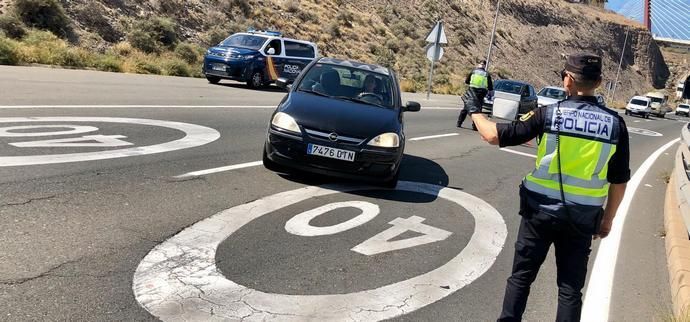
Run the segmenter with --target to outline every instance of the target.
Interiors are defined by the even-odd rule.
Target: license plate
[[[218,71],[222,71],[225,72],[226,70],[226,66],[224,65],[218,64],[214,64],[210,67],[212,67],[212,70]]]
[[[356,153],[352,151],[334,148],[318,145],[312,144],[308,144],[307,150],[307,154],[320,156],[335,159],[347,161],[354,162]]]

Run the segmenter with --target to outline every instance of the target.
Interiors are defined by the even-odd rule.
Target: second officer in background
[[[470,89],[475,93],[480,102],[482,103],[488,92],[493,90],[493,84],[491,76],[486,69],[486,61],[481,61],[474,70],[473,70],[466,76],[465,84],[468,84]],[[463,107],[460,113],[457,123],[457,127],[461,127],[468,114],[467,108]],[[472,128],[476,130],[474,123],[472,123]]]

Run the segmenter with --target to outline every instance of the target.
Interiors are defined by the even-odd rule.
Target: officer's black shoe
[[[460,122],[456,122],[456,126],[459,128],[463,128],[462,127]]]

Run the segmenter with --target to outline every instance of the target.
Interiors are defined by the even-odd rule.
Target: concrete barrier
[[[682,141],[676,153],[674,167],[667,189],[664,209],[665,241],[667,260],[674,312],[675,316],[687,316],[690,312],[690,202],[690,180],[688,176],[688,166],[690,162],[690,132],[686,125],[681,132]]]

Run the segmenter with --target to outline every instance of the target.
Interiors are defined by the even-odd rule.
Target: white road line
[[[269,109],[276,108],[276,106],[255,106],[233,105],[99,105],[96,104],[92,105],[0,105],[0,109],[70,109],[93,108],[111,108],[116,109],[139,108],[235,108],[240,109],[244,108],[249,109]]]
[[[627,190],[615,217],[609,236],[601,241],[597,253],[591,272],[591,276],[586,291],[583,307],[581,320],[594,322],[601,321],[609,321],[609,315],[616,263],[624,225],[627,216],[634,196],[643,178],[659,156],[667,149],[677,143],[681,139],[679,138],[669,142],[651,154],[644,162],[635,173],[627,185]]]
[[[527,153],[514,150],[506,148],[502,148],[499,150],[503,151],[520,155],[536,159],[537,157],[538,156]]]
[[[184,174],[176,176],[175,178],[184,178],[200,176],[216,173],[229,171],[246,168],[258,166],[263,165],[262,161],[255,161],[251,162],[226,166],[215,168],[191,172]]]
[[[434,135],[430,136],[418,137],[409,139],[409,141],[418,141],[431,139],[447,137],[456,136],[460,135],[457,133],[449,133],[447,134]]]

